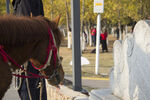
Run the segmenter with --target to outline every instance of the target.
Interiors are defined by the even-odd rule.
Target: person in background
[[[117,40],[119,40],[119,28],[117,26],[116,32],[117,36]]]
[[[92,41],[92,45],[93,43],[95,47],[96,45],[96,27],[95,29],[92,25],[91,30]]]
[[[84,30],[83,32],[83,36],[84,36],[85,43],[87,43],[88,39],[87,41],[87,34]]]
[[[105,49],[107,53],[108,52],[107,43],[107,41],[106,43],[108,32],[107,34],[107,29],[103,29],[105,30],[101,33],[100,37],[100,41],[102,45],[102,51],[103,53]]]
[[[19,16],[37,16],[41,15],[44,16],[44,13],[42,0],[13,0],[12,3],[13,7],[14,15]]]
[[[47,100],[47,95],[46,90],[45,81],[44,79],[36,78],[32,78],[26,79],[22,78],[18,78],[17,81],[18,87],[19,85],[18,92],[21,99],[22,100],[41,100],[42,97],[42,100]],[[43,5],[42,0],[13,0],[12,3],[14,11],[14,15],[19,16],[29,16],[29,17],[41,15],[44,16]],[[36,74],[40,74],[39,71],[33,68],[31,62],[28,61],[27,65],[23,67],[29,72],[31,72]],[[28,75],[27,74],[26,72],[24,72],[20,74],[24,75]]]
[[[70,48],[71,50],[72,46],[72,34],[71,27],[69,27],[68,34],[68,48]]]

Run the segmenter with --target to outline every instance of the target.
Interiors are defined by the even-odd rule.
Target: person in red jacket
[[[96,27],[95,29],[92,25],[91,29],[91,33],[92,41],[92,45],[93,43],[95,47],[96,45]]]
[[[107,34],[107,29],[105,29],[105,31],[101,33],[100,37],[100,41],[102,45],[102,51],[103,53],[105,49],[107,53],[108,52],[107,43],[107,41],[106,43],[108,32]]]

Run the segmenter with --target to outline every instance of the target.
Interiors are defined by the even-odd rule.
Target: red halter
[[[14,60],[3,50],[3,46],[1,44],[0,46],[0,54],[2,55],[4,62],[8,62],[8,59],[14,64],[21,69],[26,72],[28,71],[24,70],[23,66],[22,68],[21,65],[17,64],[15,60]],[[45,79],[49,78],[45,76],[40,76],[40,75],[29,72],[27,72],[33,76],[25,76],[13,74],[11,74],[18,77],[27,78],[47,78]]]
[[[48,28],[49,40],[49,44],[47,49],[47,53],[48,57],[47,55],[46,60],[43,65],[42,64],[39,68],[35,67],[32,63],[32,65],[35,69],[39,69],[38,70],[43,68],[46,63],[47,63],[50,52],[50,50],[52,50],[54,63],[55,69],[56,67],[56,61],[57,49],[54,43],[54,40],[52,35],[51,30],[52,29]],[[1,44],[0,46],[0,53],[3,58],[3,61],[8,63],[8,61],[10,61],[24,71],[28,72],[26,70],[25,71],[23,67],[20,66],[22,65],[17,64],[17,62],[10,57],[3,49],[4,48]],[[30,72],[27,73],[33,75],[31,76],[26,76],[14,74],[13,75],[18,77],[27,78],[47,78],[45,79],[49,78],[45,76],[41,76]]]
[[[50,28],[48,28],[49,42],[49,44],[47,50],[47,56],[45,61],[44,64],[39,67],[37,67],[32,64],[33,67],[38,70],[42,69],[46,64],[48,61],[49,56],[50,54],[51,49],[52,51],[54,63],[54,67],[56,68],[56,59],[57,53],[57,49],[54,43],[54,39],[52,35],[52,32]]]

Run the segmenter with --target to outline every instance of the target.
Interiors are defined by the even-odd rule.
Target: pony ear
[[[53,20],[56,24],[58,26],[61,15],[59,15],[54,19]]]

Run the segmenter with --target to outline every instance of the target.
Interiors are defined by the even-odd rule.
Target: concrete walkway
[[[109,79],[105,78],[87,78],[83,77],[82,80],[82,86],[85,86],[98,89],[104,89],[105,87],[105,89],[110,87],[109,83]],[[72,81],[72,77],[69,77],[65,76],[65,79]]]
[[[88,87],[101,89],[105,88],[109,88],[109,80],[92,80],[86,79],[82,79],[82,82],[83,86],[87,86]]]
[[[104,89],[105,87],[105,89],[109,88],[109,79],[101,78],[84,78],[86,77],[82,78],[82,85],[85,86],[92,88],[99,89]],[[9,89],[6,93],[2,100],[20,100],[19,96],[16,89],[15,88],[14,80],[13,78],[12,83]],[[72,81],[72,77],[65,77],[66,79]]]
[[[19,96],[15,87],[15,83],[13,78],[12,83],[10,86],[10,87],[6,93],[2,100],[20,100]]]

